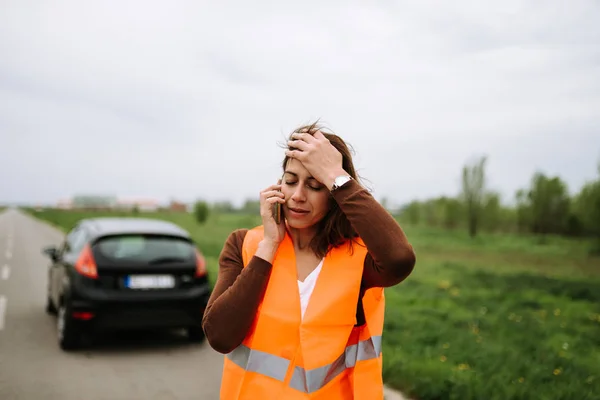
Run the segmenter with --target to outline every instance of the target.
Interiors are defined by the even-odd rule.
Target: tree
[[[200,224],[201,224],[205,223],[208,218],[209,212],[209,207],[207,202],[203,201],[197,201],[194,205],[194,214],[196,221]]]
[[[522,233],[530,231],[532,226],[531,209],[528,198],[527,192],[523,189],[518,189],[515,196],[516,197],[517,219],[517,225],[518,231]]]
[[[421,217],[421,204],[418,200],[414,200],[409,203],[402,206],[399,211],[400,218],[401,218],[411,225],[418,225],[420,221]]]
[[[257,215],[260,214],[260,202],[259,200],[251,199],[247,199],[241,209],[241,211],[245,214]]]
[[[420,201],[415,200],[411,202],[404,208],[402,214],[406,215],[407,218],[409,223],[413,225],[418,225],[420,221],[421,213],[421,206],[419,202]]]
[[[453,198],[447,198],[445,202],[444,222],[444,226],[449,229],[453,229],[458,227],[463,217],[463,207],[459,199]]]
[[[489,192],[484,195],[482,217],[482,225],[486,230],[491,231],[495,231],[499,228],[501,224],[502,212],[502,208],[500,200],[500,194],[496,192]]]
[[[570,200],[566,184],[558,177],[549,178],[542,173],[538,172],[533,176],[530,190],[528,194],[529,204],[531,212],[531,230],[535,233],[543,234],[556,233],[561,234],[565,232],[569,215]]]
[[[213,203],[212,210],[213,212],[224,213],[232,213],[236,212],[236,210],[234,206],[231,202],[227,200],[222,200],[224,201],[218,201]]]
[[[580,192],[576,197],[574,203],[574,213],[580,223],[585,234],[595,237],[597,239],[596,244],[596,248],[592,250],[595,253],[600,253],[600,161],[598,167],[598,177],[595,181],[587,182],[582,188]]]
[[[464,165],[462,173],[462,198],[464,202],[468,225],[469,235],[475,238],[481,220],[485,190],[485,165],[488,158],[484,156],[471,165]]]

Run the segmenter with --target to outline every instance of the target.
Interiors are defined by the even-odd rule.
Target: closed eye
[[[325,187],[321,185],[316,186],[313,184],[307,184],[307,187],[312,190],[316,191],[320,191]],[[298,183],[297,181],[285,181],[284,183],[288,186],[292,186]]]

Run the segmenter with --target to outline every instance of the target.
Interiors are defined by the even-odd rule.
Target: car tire
[[[57,332],[59,345],[61,349],[67,351],[76,349],[80,343],[80,332],[76,324],[76,322],[71,316],[71,308],[68,302],[63,302],[59,308],[57,314]]]
[[[189,340],[193,342],[198,343],[203,342],[206,338],[204,330],[199,326],[190,326],[192,327],[188,327],[187,331]]]
[[[47,298],[46,307],[45,309],[47,314],[53,315],[57,315],[58,311],[54,305],[49,295]]]

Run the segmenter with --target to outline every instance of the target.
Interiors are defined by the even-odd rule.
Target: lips
[[[294,208],[288,207],[289,210],[295,212],[295,213],[304,214],[309,212],[310,211],[302,209],[296,208]]]

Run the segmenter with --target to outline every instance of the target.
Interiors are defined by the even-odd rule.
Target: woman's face
[[[327,213],[329,209],[328,201],[330,196],[329,190],[321,183],[312,177],[300,161],[291,158],[287,163],[282,181],[282,186],[281,190],[285,197],[285,203],[283,207],[284,214],[288,224],[291,228],[300,229],[308,228],[313,226],[321,220]]]

